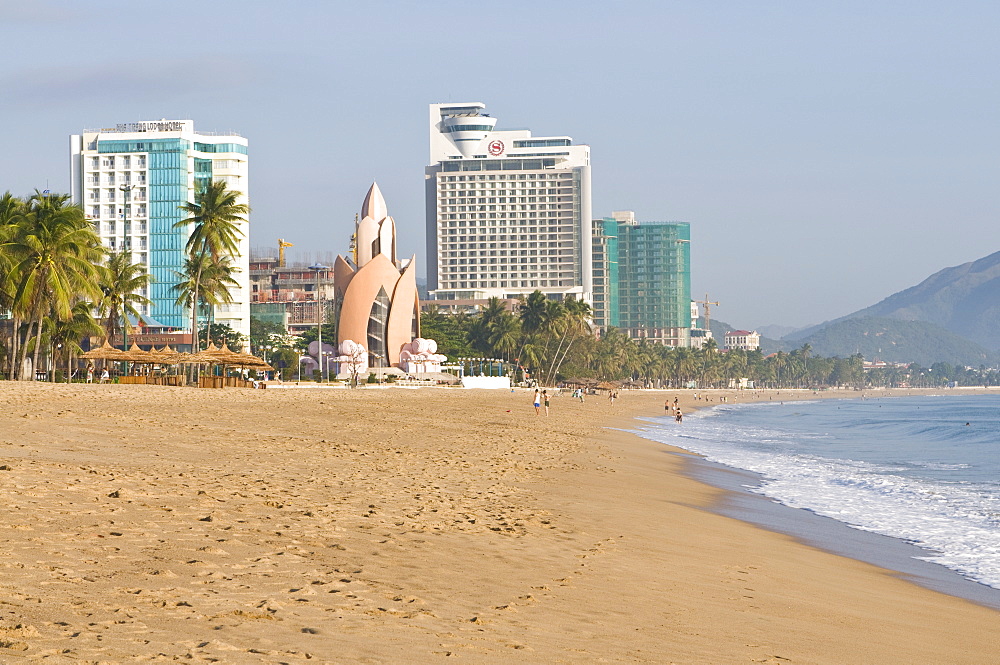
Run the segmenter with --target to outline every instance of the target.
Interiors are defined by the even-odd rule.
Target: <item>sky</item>
[[[4,128],[0,188],[24,196],[36,188],[69,191],[69,135],[136,120],[193,119],[198,131],[234,131],[250,139],[251,246],[275,248],[279,235],[303,251],[346,253],[356,214],[372,181],[378,182],[397,225],[399,250],[425,265],[423,175],[428,159],[428,103],[483,101],[501,128],[530,128],[535,135],[568,135],[591,146],[594,217],[632,209],[640,220],[691,223],[692,297],[720,302],[711,315],[738,327],[803,327],[862,309],[939,271],[1000,251],[1000,122],[1000,2],[854,1],[831,2],[510,0],[498,3],[399,1],[143,1],[0,0],[0,122]]]

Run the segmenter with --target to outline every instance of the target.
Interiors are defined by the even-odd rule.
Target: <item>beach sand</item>
[[[0,502],[0,663],[507,663],[677,663],[982,664],[1000,661],[997,611],[913,585],[877,567],[827,553],[708,510],[721,492],[683,475],[683,459],[664,446],[614,429],[632,427],[636,415],[661,416],[668,393],[625,393],[613,407],[605,397],[555,397],[550,417],[534,415],[529,392],[418,389],[203,390],[145,386],[60,385],[0,383]],[[690,392],[679,392],[685,413],[695,406]]]

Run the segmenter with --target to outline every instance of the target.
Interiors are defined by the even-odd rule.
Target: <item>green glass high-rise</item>
[[[642,339],[670,346],[688,346],[690,342],[691,310],[690,279],[690,225],[682,222],[637,222],[632,212],[615,212],[614,216],[594,221],[592,242],[594,274],[594,324],[601,331],[614,326],[634,339]]]

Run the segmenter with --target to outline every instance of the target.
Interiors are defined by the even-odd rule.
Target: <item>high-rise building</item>
[[[166,327],[181,329],[190,328],[190,312],[175,303],[178,293],[172,288],[180,281],[185,259],[185,246],[192,228],[175,228],[176,223],[189,216],[180,209],[181,204],[195,201],[195,194],[212,181],[225,180],[229,189],[240,192],[239,202],[248,204],[248,141],[238,135],[197,133],[192,120],[162,120],[158,121],[124,123],[111,128],[88,130],[70,139],[72,198],[93,222],[105,246],[112,251],[130,250],[134,261],[146,265],[153,279],[145,296],[153,303],[141,311],[145,319]],[[239,255],[231,257],[237,287],[230,289],[233,303],[216,306],[212,319],[249,335],[249,224],[240,222]]]
[[[592,260],[593,272],[592,322],[596,330],[603,331],[610,327],[619,328],[619,275],[618,222],[612,218],[599,219],[593,222],[593,256]]]
[[[614,326],[634,339],[643,339],[671,346],[689,346],[691,324],[690,265],[690,228],[688,223],[637,222],[633,212],[624,211],[594,222],[592,245],[594,268],[594,324],[600,331]]]
[[[592,289],[590,149],[588,145],[574,145],[570,137],[532,137],[530,130],[496,130],[497,119],[485,113],[484,103],[430,104],[430,160],[425,172],[427,239],[428,285],[436,300],[455,300],[516,297],[539,290],[553,300],[571,296],[590,302]]]

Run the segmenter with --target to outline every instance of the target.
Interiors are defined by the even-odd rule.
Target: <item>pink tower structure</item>
[[[334,264],[334,287],[340,306],[338,326],[338,345],[341,349],[363,347],[368,356],[368,364],[386,367],[400,365],[400,353],[415,338],[419,338],[419,303],[416,282],[415,255],[406,262],[397,260],[394,220],[388,214],[386,203],[377,185],[373,183],[365,198],[356,228],[354,265],[341,255]]]

